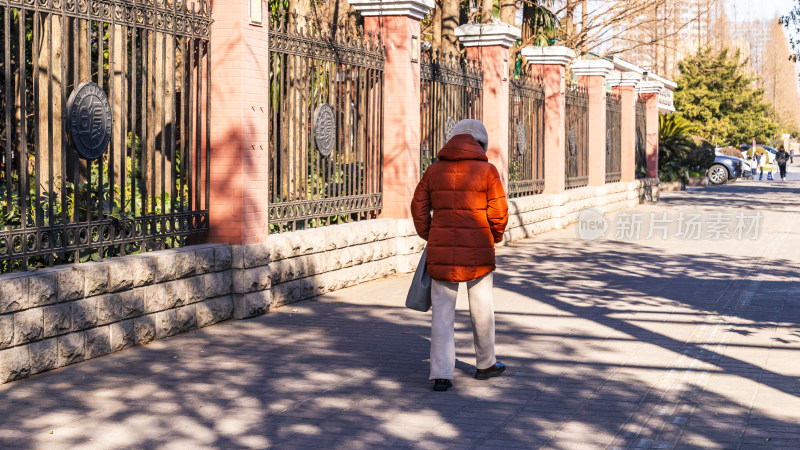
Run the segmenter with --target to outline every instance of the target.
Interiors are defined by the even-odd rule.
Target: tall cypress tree
[[[680,74],[677,80],[678,86],[674,94],[675,109],[692,123],[700,135],[716,145],[735,145],[751,142],[754,138],[763,143],[771,141],[780,129],[769,104],[764,101],[764,90],[754,88],[755,78],[747,74],[745,70],[746,61],[742,59],[739,50],[732,54],[726,49],[716,54],[710,49],[700,49],[696,54],[686,58],[679,64]]]

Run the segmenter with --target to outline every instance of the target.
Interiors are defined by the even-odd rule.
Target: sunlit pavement
[[[229,322],[0,386],[0,447],[99,448],[291,447],[550,448],[800,448],[800,226],[800,159],[788,181],[740,181],[722,186],[664,194],[660,202],[608,217],[606,236],[589,242],[579,238],[576,225],[499,248],[495,292],[498,355],[510,368],[503,377],[482,381],[472,379],[474,356],[465,297],[459,297],[457,323],[458,359],[453,389],[433,393],[428,376],[429,316],[402,307],[410,276],[399,276],[342,290],[317,300],[290,305],[255,319]],[[687,224],[701,223],[690,231]]]

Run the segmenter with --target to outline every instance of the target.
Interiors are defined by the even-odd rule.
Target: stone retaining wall
[[[548,231],[562,228],[578,221],[580,212],[586,209],[593,208],[604,214],[633,207],[641,203],[657,201],[659,197],[659,183],[657,179],[642,179],[637,181],[611,183],[597,187],[585,187],[568,190],[560,194],[542,194],[509,200],[509,221],[504,238],[504,242],[520,240]]]
[[[0,382],[5,382],[67,365],[235,317],[247,317],[265,312],[270,302],[269,265],[245,268],[245,262],[254,263],[253,258],[247,259],[243,248],[234,249],[225,243],[161,251],[69,266],[62,266],[24,273],[5,274],[0,277]]]
[[[417,237],[411,220],[378,219],[368,221],[272,235],[264,243],[245,245],[209,244],[110,259],[104,262],[55,267],[32,272],[0,275],[0,383],[10,381],[229,319],[253,317],[281,305],[311,298],[332,291],[396,273],[407,273],[415,269],[425,242]],[[576,222],[581,211],[591,207],[607,213],[658,199],[658,180],[648,180],[574,189],[558,195],[539,195],[509,200],[510,218],[503,242],[518,240]]]

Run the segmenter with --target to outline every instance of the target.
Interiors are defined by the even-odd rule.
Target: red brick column
[[[545,180],[544,193],[562,193],[565,189],[565,122],[566,118],[564,90],[565,86],[565,67],[575,56],[573,51],[565,47],[553,46],[551,47],[527,47],[522,49],[522,54],[532,67],[533,73],[541,75],[544,83],[545,104],[544,119],[545,124],[544,135],[544,176]]]
[[[466,48],[468,57],[481,62],[483,71],[483,111],[482,121],[486,127],[489,138],[487,154],[489,161],[497,167],[504,189],[508,191],[508,137],[509,93],[508,70],[509,49],[520,35],[520,29],[503,23],[492,23],[490,24],[473,24],[463,25],[456,29],[455,33]]]
[[[394,0],[383,0],[379,2],[367,0],[349,0],[350,4],[364,16],[366,32],[379,33],[382,37],[386,53],[384,70],[383,113],[383,207],[380,217],[405,219],[410,218],[410,205],[414,190],[419,180],[420,164],[420,69],[419,64],[420,20],[434,5],[433,0],[402,1]],[[416,61],[412,61],[412,50],[417,57]],[[417,47],[412,49],[412,40]]]
[[[637,90],[640,97],[646,102],[646,125],[647,129],[646,142],[646,169],[648,178],[658,178],[658,156],[659,140],[658,129],[659,125],[658,96],[661,91],[664,87],[662,83],[655,81],[646,81],[639,84]]]
[[[605,184],[606,161],[606,76],[613,70],[614,66],[610,61],[596,59],[577,61],[571,65],[572,70],[578,77],[578,82],[587,88],[589,96],[589,134],[588,185],[593,186],[601,186]]]
[[[622,78],[609,80],[613,92],[621,96],[621,182],[628,182],[635,181],[636,124],[636,101],[637,99],[635,87],[641,78],[640,75],[632,73],[624,73]]]
[[[245,244],[263,241],[268,233],[268,140],[269,71],[268,26],[250,25],[248,2],[228,0],[214,0],[211,47],[210,158],[210,231],[205,237],[205,241],[235,244]],[[265,3],[263,11],[269,11]]]

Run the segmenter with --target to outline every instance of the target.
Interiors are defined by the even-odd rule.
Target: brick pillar
[[[263,241],[268,233],[268,205],[269,181],[268,177],[269,107],[269,71],[268,26],[250,25],[249,3],[235,0],[214,0],[211,47],[210,134],[210,232],[203,238],[209,242],[221,242],[233,244],[245,244]],[[265,3],[263,11],[269,11]]]
[[[576,54],[570,49],[559,46],[549,47],[524,47],[521,52],[531,66],[534,74],[538,74],[543,78],[545,99],[544,112],[544,176],[545,180],[544,193],[562,193],[565,189],[565,122],[566,118],[564,90],[565,86],[565,68]]]
[[[608,60],[595,59],[577,61],[571,65],[572,70],[578,77],[578,82],[587,88],[589,96],[589,133],[588,186],[601,186],[605,184],[606,161],[606,139],[607,135],[606,124],[606,78],[615,66]]]
[[[637,90],[640,97],[646,102],[646,126],[647,130],[646,139],[646,170],[648,178],[658,178],[658,148],[659,140],[658,129],[659,123],[658,96],[665,85],[657,81],[644,81],[638,85]]]
[[[635,181],[636,124],[636,101],[637,99],[635,87],[641,79],[641,75],[634,73],[626,72],[619,78],[609,80],[613,92],[621,96],[621,182],[628,182]]]
[[[365,31],[381,34],[386,52],[384,71],[383,109],[383,207],[380,217],[404,219],[410,218],[410,202],[419,179],[420,165],[420,68],[419,63],[420,21],[435,4],[433,0],[383,0],[379,2],[371,0],[349,0],[350,4],[364,16]],[[412,49],[412,40],[416,47]],[[416,54],[416,60],[411,59]]]
[[[459,26],[454,32],[467,50],[467,57],[481,62],[483,71],[483,115],[482,121],[486,127],[489,138],[487,154],[489,161],[497,167],[505,190],[508,191],[508,138],[509,92],[508,69],[509,49],[520,35],[520,29],[503,23],[493,23],[489,24],[471,24]]]

